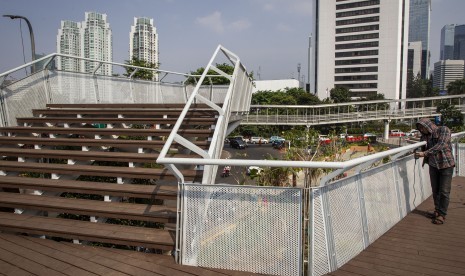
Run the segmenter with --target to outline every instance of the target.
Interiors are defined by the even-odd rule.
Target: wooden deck
[[[217,275],[256,275],[251,273],[186,266],[176,264],[173,258],[169,256],[144,253],[126,250],[78,245],[65,242],[58,242],[44,239],[0,233],[0,275],[42,275],[46,276],[61,275],[165,275],[169,276],[192,275],[212,276]]]
[[[447,219],[445,225],[435,225],[430,222],[431,220],[425,217],[425,213],[434,209],[431,197],[355,258],[330,275],[352,276],[359,275],[403,275],[410,276],[429,275],[433,276],[446,275],[450,276],[465,275],[465,177],[457,177],[453,179],[451,196]]]

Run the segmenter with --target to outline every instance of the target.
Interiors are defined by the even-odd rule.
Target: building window
[[[378,75],[353,75],[351,76],[335,76],[335,81],[361,81],[374,80],[378,80]]]
[[[378,41],[375,41],[371,42],[362,42],[358,43],[340,44],[336,45],[336,50],[346,49],[361,48],[377,47],[379,46],[379,42]]]
[[[376,66],[373,66],[369,67],[357,67],[339,68],[335,68],[335,72],[336,74],[349,73],[354,73],[373,72],[378,72],[378,67]]]
[[[336,67],[338,65],[350,65],[367,64],[377,64],[378,62],[378,58],[373,58],[369,59],[361,59],[343,60],[336,60],[335,63]]]
[[[344,57],[348,57],[365,56],[378,55],[378,50],[367,50],[365,51],[359,51],[341,52],[336,52],[335,55],[336,58]]]
[[[354,19],[342,20],[336,21],[336,26],[347,25],[357,24],[375,22],[379,22],[379,16],[375,16],[373,17],[356,18]]]
[[[336,18],[347,17],[357,16],[371,14],[379,13],[380,12],[380,8],[374,8],[370,9],[367,9],[351,11],[343,12],[336,13]]]
[[[380,4],[380,0],[369,0],[371,1],[355,2],[357,3],[340,4],[336,5],[336,8],[337,10],[354,8],[361,7],[371,6]],[[339,2],[338,0],[337,2]]]
[[[375,31],[379,30],[379,25],[368,25],[368,26],[350,27],[346,28],[342,28],[336,29],[336,34],[349,33],[356,32]]]
[[[351,41],[356,40],[360,40],[375,39],[379,38],[379,33],[374,33],[370,34],[352,35],[346,36],[342,36],[336,37],[336,42]]]
[[[344,87],[350,89],[370,89],[377,88],[377,83],[357,83],[353,84],[335,84],[335,87]]]

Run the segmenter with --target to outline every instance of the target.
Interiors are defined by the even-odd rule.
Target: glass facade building
[[[422,48],[421,73],[422,78],[425,79],[429,78],[430,56],[429,37],[430,39],[430,26],[431,4],[431,0],[410,0],[409,25],[409,42],[421,41]]]

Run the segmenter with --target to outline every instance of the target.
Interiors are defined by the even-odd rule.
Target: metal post
[[[34,61],[36,56],[35,53],[35,44],[33,31],[32,26],[28,19],[26,17],[17,15],[3,15],[3,17],[8,17],[11,19],[24,19],[26,22],[28,26],[29,30],[31,44],[32,60],[33,61]],[[31,67],[31,74],[35,72],[35,65],[34,63]]]

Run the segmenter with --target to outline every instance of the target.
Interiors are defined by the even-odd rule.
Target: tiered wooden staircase
[[[0,231],[18,233],[91,244],[106,244],[169,251],[174,248],[175,235],[173,224],[176,220],[177,181],[168,170],[155,163],[158,154],[184,106],[176,104],[73,104],[69,105],[51,104],[45,109],[33,110],[34,118],[17,118],[18,126],[0,128],[0,175]],[[179,133],[200,147],[207,149],[218,114],[202,105],[194,105],[183,124]],[[203,173],[193,167],[184,167],[182,171],[186,181],[200,182]],[[198,156],[175,143],[169,154],[188,158]]]

